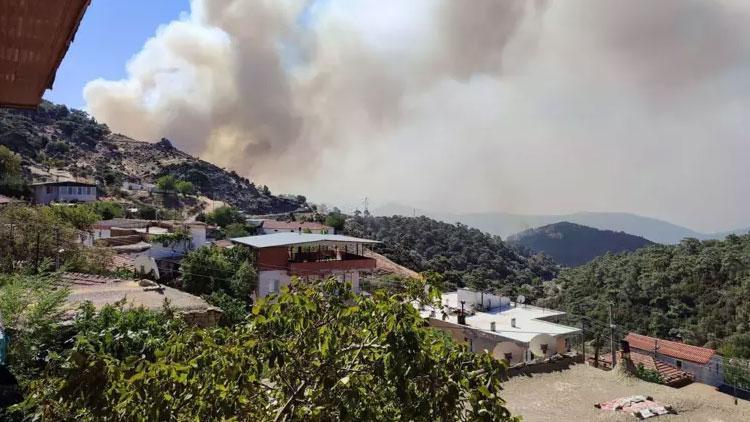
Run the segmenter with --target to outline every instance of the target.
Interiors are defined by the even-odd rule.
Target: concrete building
[[[112,305],[124,299],[128,308],[144,307],[146,309],[158,311],[163,309],[166,299],[175,311],[181,314],[186,321],[191,324],[204,327],[215,326],[221,315],[220,309],[210,305],[200,297],[169,287],[161,285],[149,280],[133,280],[78,273],[63,273],[60,281],[70,289],[70,293],[66,300],[66,317],[71,318],[75,316],[75,310],[83,303],[89,300],[98,310],[107,304]]]
[[[422,307],[419,313],[427,319],[430,325],[447,332],[458,342],[467,344],[472,351],[491,353],[496,359],[504,359],[511,365],[548,358],[554,355],[569,352],[574,337],[580,334],[580,329],[556,323],[566,314],[564,312],[511,302],[510,298],[464,289],[442,295],[442,308]]]
[[[692,375],[695,381],[714,386],[720,386],[724,384],[723,359],[715,350],[703,347],[693,346],[678,342],[660,339],[629,332],[625,339],[632,351],[650,356],[656,360],[670,365]]]
[[[366,245],[380,243],[376,241],[340,235],[283,232],[272,234],[235,238],[231,239],[233,244],[251,248],[256,254],[255,264],[258,275],[258,286],[255,297],[264,297],[271,293],[277,293],[283,287],[289,284],[293,276],[309,280],[333,276],[344,282],[350,283],[355,293],[360,293],[359,281],[361,272],[375,270],[377,260],[364,256]]]
[[[260,225],[259,234],[268,234],[289,232],[294,233],[299,232],[317,234],[333,234],[335,230],[331,227],[317,222],[293,222],[280,221],[269,219],[263,219]]]
[[[334,230],[333,227],[311,221],[306,221],[302,222],[296,221],[282,221],[265,219],[261,221],[259,232],[261,234],[288,233],[300,233],[298,232],[317,234],[333,234]]]
[[[54,202],[60,203],[92,202],[97,200],[97,189],[96,184],[86,182],[70,181],[59,181],[55,182],[45,182],[35,183],[31,185],[34,191],[34,204],[46,205]]]

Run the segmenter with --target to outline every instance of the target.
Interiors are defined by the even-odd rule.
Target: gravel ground
[[[739,400],[739,405],[734,405],[733,397],[716,391],[711,387],[703,384],[695,383],[679,389],[659,385],[623,376],[613,371],[605,371],[580,364],[563,371],[546,374],[535,374],[530,377],[515,377],[505,383],[503,396],[513,414],[523,416],[524,421],[638,421],[635,417],[626,413],[604,411],[593,407],[597,403],[632,395],[649,395],[662,404],[671,404],[678,414],[651,418],[655,422],[663,421],[740,422],[750,422],[750,402]]]

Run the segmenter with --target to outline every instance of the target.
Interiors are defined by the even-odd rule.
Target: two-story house
[[[350,283],[354,292],[359,293],[360,272],[371,271],[376,267],[376,259],[364,256],[366,246],[380,242],[341,235],[292,232],[280,232],[280,233],[234,238],[230,240],[233,244],[251,248],[255,254],[255,263],[258,274],[258,287],[255,296],[260,298],[272,293],[277,293],[284,286],[288,285],[293,277],[310,280],[332,276],[343,282]]]

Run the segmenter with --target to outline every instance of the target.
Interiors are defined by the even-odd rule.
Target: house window
[[[547,354],[548,346],[547,344],[541,344],[540,346],[541,350],[545,355]]]
[[[504,353],[504,359],[509,362],[511,362],[512,358],[512,353]]]
[[[682,362],[681,360],[677,360],[675,361],[676,367],[681,369],[682,367]]]
[[[77,191],[78,195],[81,195],[82,193],[82,188],[80,187],[78,187]]]
[[[717,375],[719,372],[719,365],[717,362],[715,365],[715,371]]]
[[[46,192],[47,194],[51,194],[53,190],[52,187],[53,186],[46,186]]]

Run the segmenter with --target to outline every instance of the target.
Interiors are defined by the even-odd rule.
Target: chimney
[[[496,331],[496,322],[494,321],[493,320],[490,324],[490,330],[494,332]]]
[[[516,328],[516,318],[511,318],[511,327]]]

